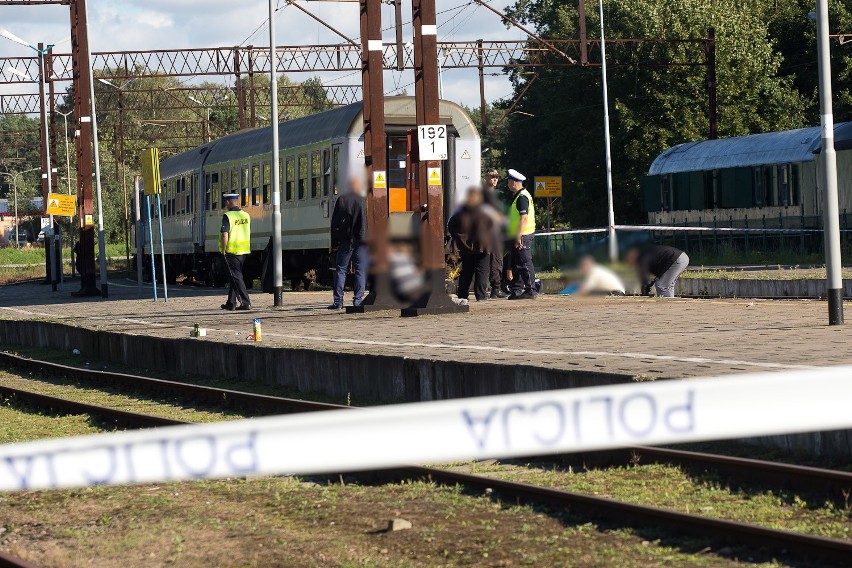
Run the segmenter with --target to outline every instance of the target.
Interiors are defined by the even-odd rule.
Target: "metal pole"
[[[718,114],[717,91],[716,54],[716,48],[715,29],[711,27],[708,31],[708,37],[705,43],[706,75],[706,85],[708,96],[709,138],[714,139],[718,139]]]
[[[272,181],[273,237],[272,251],[273,257],[273,284],[274,306],[280,308],[283,304],[282,293],[283,277],[282,264],[281,217],[279,167],[279,119],[277,79],[277,56],[275,30],[275,0],[269,0],[270,67],[272,151],[272,162],[271,167]]]
[[[45,56],[46,50],[43,49],[43,44],[39,44],[40,86],[40,91],[42,110],[44,137],[44,146],[46,170],[41,176],[46,179],[48,197],[52,190],[52,174],[50,148],[49,126],[46,95],[47,87],[45,72]],[[46,255],[49,254],[50,268],[50,279],[52,291],[57,291],[57,284],[58,280],[56,256],[55,252],[56,236],[54,230],[54,217],[52,213],[49,215],[50,229],[50,239],[45,239],[45,243]]]
[[[153,234],[153,223],[151,211],[151,203],[150,196],[146,195],[145,197],[146,201],[147,217],[148,230],[149,236],[152,277],[152,281],[154,301],[156,303],[158,298],[157,295],[157,284],[155,260],[155,254]],[[158,210],[158,218],[159,216],[159,208]]]
[[[92,133],[94,145],[94,156],[96,195],[98,214],[98,240],[100,260],[100,271],[101,293],[104,298],[108,297],[108,285],[103,215],[102,189],[97,119],[96,105],[94,83],[94,75],[91,71],[88,78],[89,80],[89,92],[91,100],[91,117]],[[86,64],[91,68],[91,49],[87,42]],[[88,17],[87,6],[84,7],[86,20],[88,21]]]
[[[129,268],[130,256],[130,243],[129,216],[128,197],[126,179],[126,166],[124,158],[124,112],[123,89],[119,89],[119,123],[117,129],[118,139],[115,143],[115,150],[121,162],[121,175],[124,205],[123,213],[126,253],[126,264]],[[118,166],[116,166],[116,176],[118,176]]]
[[[16,178],[17,177],[13,176],[13,184],[14,206],[15,230],[15,247],[19,248],[20,244],[19,237],[18,208],[17,197],[17,191]]]
[[[75,129],[76,133],[75,142],[77,172],[76,176],[77,212],[79,227],[81,289],[72,295],[79,297],[88,297],[100,295],[96,281],[94,234],[92,223],[93,208],[92,199],[92,130],[85,124],[91,121],[92,108],[89,91],[86,87],[91,77],[91,71],[86,13],[86,0],[75,0],[71,4],[72,55],[74,102]]]
[[[144,259],[144,234],[142,229],[141,216],[140,189],[140,176],[134,176],[134,195],[133,199],[135,219],[136,252],[137,256],[136,260],[137,276],[138,294],[141,300],[143,294],[143,272],[142,263]]]
[[[68,135],[67,120],[68,114],[59,113],[63,115],[65,132],[65,143],[66,165],[66,173],[67,189],[68,195],[71,195],[70,163],[69,142]]]
[[[608,212],[609,244],[609,256],[612,263],[618,262],[618,246],[616,238],[613,196],[612,167],[611,154],[610,123],[608,105],[607,68],[605,46],[604,19],[603,0],[599,0],[600,23],[601,35],[602,79],[602,83],[604,110],[606,161]]]
[[[843,289],[840,238],[836,156],[834,145],[834,131],[831,80],[828,0],[817,0],[817,35],[820,109],[821,117],[822,145],[820,171],[820,181],[822,185],[825,206],[824,213],[824,235],[827,275],[827,291],[829,311],[829,325],[839,325],[844,323],[843,306]]]
[[[160,193],[159,190],[156,194],[156,203],[158,214],[159,238],[160,244],[162,277],[164,289],[164,301],[167,302],[168,300],[167,277],[166,268],[163,227],[161,209]],[[152,245],[152,256],[153,254],[153,243]]]

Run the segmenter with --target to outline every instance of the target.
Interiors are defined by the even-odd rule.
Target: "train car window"
[[[760,167],[753,168],[754,192],[754,205],[761,208],[764,204],[765,195],[763,185],[763,175]]]
[[[331,190],[332,180],[332,173],[331,152],[327,149],[323,151],[323,195],[328,196]]]
[[[666,211],[671,210],[671,193],[670,189],[671,181],[671,175],[664,175],[661,179],[661,210]]]
[[[340,149],[338,145],[333,148],[332,167],[332,171],[333,195],[339,195],[339,161]]]
[[[205,208],[207,210],[213,210],[216,198],[219,193],[220,187],[220,178],[221,174],[218,171],[209,175],[209,180],[207,186]]]
[[[252,205],[259,205],[261,200],[260,187],[261,183],[260,176],[260,165],[253,165],[251,172],[251,201]]]
[[[320,152],[316,151],[311,154],[311,168],[312,172],[311,181],[311,198],[320,198],[322,190],[321,186],[322,182],[322,171],[321,156]]]
[[[308,156],[303,154],[299,156],[298,171],[298,199],[301,200],[305,199],[308,181]]]
[[[250,205],[249,204],[249,176],[250,174],[248,166],[243,166],[241,170],[241,187],[240,185],[241,203],[243,207]]]
[[[285,201],[291,201],[294,199],[295,189],[295,161],[293,157],[286,157],[285,178]]]
[[[786,207],[790,204],[790,185],[789,166],[785,164],[786,165],[778,166],[778,172],[779,204]]]
[[[796,163],[790,166],[791,205],[797,206],[802,205],[802,200],[800,182],[800,174],[799,167]]]
[[[271,173],[271,164],[267,162],[263,164],[263,180],[262,199],[264,204],[269,203],[270,199]]]

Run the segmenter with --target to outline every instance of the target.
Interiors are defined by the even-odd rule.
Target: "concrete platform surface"
[[[600,298],[583,300],[545,295],[533,301],[516,302],[497,300],[471,304],[470,314],[402,319],[396,311],[352,316],[325,308],[332,301],[330,292],[284,293],[285,308],[271,309],[272,295],[252,293],[255,309],[250,312],[225,312],[219,308],[225,297],[224,289],[171,287],[169,303],[151,301],[151,286],[145,289],[146,299],[138,299],[136,285],[121,279],[110,284],[110,298],[75,299],[69,295],[79,284],[67,283],[55,294],[47,285],[27,284],[0,286],[0,319],[49,320],[94,329],[149,336],[187,338],[196,321],[207,329],[208,336],[196,341],[245,344],[252,331],[252,318],[262,318],[264,347],[297,347],[336,352],[376,354],[443,361],[539,366],[550,369],[601,372],[623,375],[671,378],[845,364],[852,364],[852,351],[848,347],[852,334],[851,326],[827,327],[827,304],[817,301],[671,300],[636,298]]]

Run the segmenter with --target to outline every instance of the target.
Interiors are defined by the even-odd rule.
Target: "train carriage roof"
[[[821,146],[821,129],[817,127],[802,129],[680,144],[667,150],[655,159],[650,168],[649,175],[660,175],[766,165],[813,161]],[[852,149],[852,122],[835,124],[835,147],[837,151]]]
[[[218,164],[270,153],[272,144],[272,133],[271,126],[237,132],[213,141],[206,145],[171,157],[161,163],[161,177],[166,178],[199,169],[205,164]],[[312,115],[279,123],[280,147],[282,151],[328,140],[356,135],[361,136],[363,131],[362,102],[357,102]],[[387,124],[415,126],[415,101],[413,96],[385,97],[385,115]],[[478,137],[475,126],[465,111],[454,103],[442,100],[438,109],[442,122],[452,124],[461,138]]]

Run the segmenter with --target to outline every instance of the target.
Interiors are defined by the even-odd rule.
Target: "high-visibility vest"
[[[249,214],[241,210],[237,211],[229,211],[225,213],[229,221],[230,227],[229,236],[225,253],[236,255],[243,255],[251,253],[251,218]],[[219,249],[222,250],[222,237],[220,232],[219,241]]]
[[[526,222],[520,234],[525,235],[533,234],[536,228],[535,211],[533,199],[531,195],[526,189],[523,189],[516,194],[509,210],[509,216],[507,230],[508,236],[512,238],[517,237],[519,231],[521,216],[517,208],[517,199],[522,195],[526,196],[529,201],[529,208]]]

